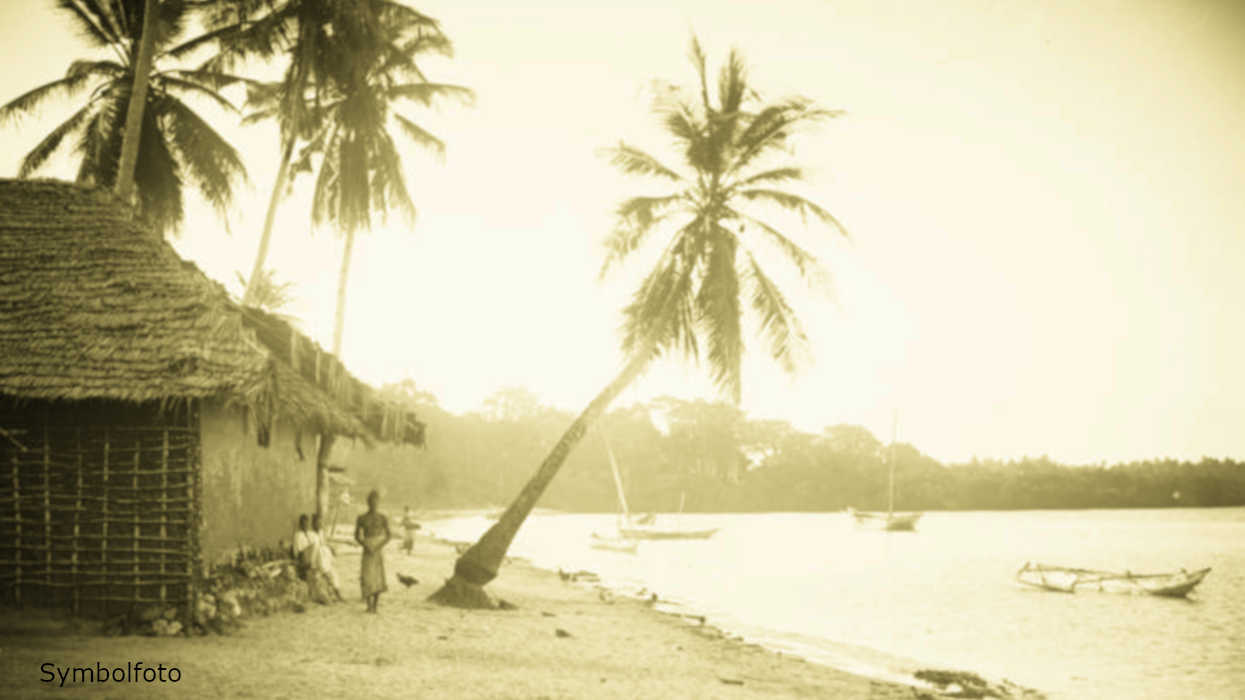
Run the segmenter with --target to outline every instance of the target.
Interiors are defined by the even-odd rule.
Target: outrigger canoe
[[[1122,573],[1078,568],[1053,566],[1027,562],[1016,574],[1016,580],[1023,584],[1046,590],[1068,593],[1073,593],[1079,590],[1124,593],[1141,593],[1169,597],[1186,597],[1212,570],[1210,567],[1189,572],[1184,569],[1174,573],[1137,574],[1127,571]]]

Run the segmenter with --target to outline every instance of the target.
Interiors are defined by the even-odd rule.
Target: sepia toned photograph
[[[787,699],[1238,700],[1245,684],[1245,0],[700,0],[528,3],[511,0],[2,0],[0,13],[0,529],[0,696],[19,698]]]

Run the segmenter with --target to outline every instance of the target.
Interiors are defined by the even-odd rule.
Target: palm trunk
[[[348,278],[355,233],[347,230],[339,277],[334,329],[332,353],[340,360],[344,325]],[[324,513],[327,509],[328,489],[328,458],[333,444],[333,436],[327,433],[321,435],[321,443],[317,461],[317,474],[316,487],[317,513]]]
[[[243,298],[243,305],[254,305],[254,297],[258,290],[259,281],[262,275],[268,252],[277,208],[288,180],[289,168],[294,146],[294,141],[292,137],[282,150],[282,157],[276,177],[267,210],[258,250],[251,274],[247,282],[247,286]]]
[[[341,354],[349,271],[355,235],[354,231],[350,230],[346,232],[345,244],[342,256],[342,260],[339,277],[333,339],[332,352],[340,360]]]
[[[316,514],[320,516],[322,524],[328,511],[329,488],[328,477],[328,468],[329,458],[335,438],[332,434],[324,433],[320,437],[320,444],[317,452],[316,467]]]
[[[457,607],[496,607],[496,602],[481,588],[496,577],[498,570],[515,535],[587,429],[598,419],[627,386],[642,374],[652,357],[655,342],[638,350],[622,370],[588,405],[569,427],[538,469],[496,523],[456,561],[453,577],[428,600]]]
[[[128,107],[121,155],[114,190],[123,201],[129,202],[133,191],[134,174],[142,131],[142,125],[154,50],[154,19],[156,12],[157,0],[145,0],[144,13],[139,49],[134,68],[134,78]]]

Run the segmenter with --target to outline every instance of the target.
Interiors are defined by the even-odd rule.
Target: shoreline
[[[149,697],[304,697],[571,698],[700,697],[745,698],[827,697],[878,700],[946,697],[938,692],[850,673],[765,647],[707,624],[689,624],[689,615],[667,613],[635,597],[607,594],[587,585],[576,585],[518,558],[509,558],[489,590],[519,607],[515,610],[465,611],[437,606],[425,600],[452,571],[455,546],[421,533],[412,556],[403,555],[394,541],[386,549],[388,592],[381,596],[380,615],[364,614],[358,586],[359,548],[339,545],[336,565],[347,602],[249,619],[231,636],[182,637],[100,637],[97,625],[35,610],[0,612],[0,668],[17,696]],[[40,665],[50,663],[60,668],[102,665],[122,668],[139,661],[148,666],[178,667],[178,683],[48,683]],[[397,574],[419,579],[410,587],[398,584]]]
[[[941,693],[953,693],[945,697],[982,697],[973,693],[973,689],[982,690],[986,697],[1038,699],[1047,697],[1043,691],[1021,685],[1001,676],[986,676],[966,669],[926,663],[873,648],[847,642],[777,632],[763,628],[708,621],[705,612],[696,608],[693,603],[660,597],[660,592],[601,579],[599,572],[584,569],[574,572],[590,574],[589,578],[576,584],[587,590],[598,592],[604,590],[610,595],[633,600],[640,594],[657,598],[657,604],[647,606],[653,612],[714,630],[722,637],[738,643],[761,648],[770,653],[884,683],[898,684],[909,688],[919,696],[944,697]],[[454,548],[460,552],[475,541],[437,535],[437,524],[464,518],[482,518],[493,521],[492,511],[484,509],[464,509],[457,511],[427,511],[422,532],[431,540]],[[507,556],[498,578],[499,582],[507,566],[514,563],[551,575],[563,573],[561,569],[544,568],[553,564],[538,565],[524,556]],[[545,515],[578,514],[550,509],[536,509]]]
[[[672,620],[691,629],[701,630],[728,643],[756,649],[779,658],[794,660],[874,682],[902,687],[913,697],[983,697],[963,690],[974,685],[998,693],[987,697],[1040,699],[1046,696],[1036,689],[1024,687],[1005,679],[986,678],[974,672],[958,669],[925,667],[914,660],[904,660],[905,671],[889,668],[882,662],[865,661],[866,656],[895,658],[881,651],[837,642],[830,643],[840,654],[829,654],[826,650],[800,649],[800,643],[781,644],[781,640],[759,633],[740,632],[708,621],[706,616],[690,605],[661,598],[659,593],[642,588],[637,591],[627,591],[604,584],[597,573],[589,570],[570,572],[546,569],[521,556],[507,556],[498,577],[500,582],[504,571],[516,566],[547,576],[573,575],[579,578],[563,582],[599,597],[603,594],[643,606],[649,612]],[[456,552],[473,543],[429,534],[429,541],[453,548]],[[916,676],[929,674],[947,681],[935,684]],[[430,520],[426,532],[431,531],[436,520]],[[477,511],[466,515],[479,517],[484,514]],[[838,664],[829,660],[829,656],[838,656]]]

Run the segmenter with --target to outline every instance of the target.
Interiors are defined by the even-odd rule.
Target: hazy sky
[[[645,90],[651,79],[693,80],[685,49],[692,30],[700,36],[715,67],[732,45],[744,51],[755,85],[768,97],[799,93],[848,113],[799,142],[798,157],[814,174],[803,191],[835,213],[853,233],[849,244],[821,231],[794,231],[834,272],[835,299],[802,292],[790,275],[780,275],[807,324],[816,362],[790,379],[759,353],[746,360],[743,407],[753,416],[786,418],[806,430],[840,422],[861,423],[886,440],[892,409],[900,412],[900,437],[939,459],[1041,455],[1075,462],[1156,457],[1245,456],[1245,223],[1245,3],[1070,0],[995,2],[991,0],[714,2],[515,4],[437,0],[416,5],[441,20],[458,49],[455,61],[428,63],[432,79],[467,84],[479,93],[474,109],[405,110],[448,143],[444,163],[411,149],[406,162],[420,217],[413,228],[397,222],[378,228],[355,248],[344,354],[349,367],[372,383],[411,378],[453,410],[470,410],[500,386],[525,385],[562,409],[581,408],[618,369],[618,313],[644,269],[639,263],[599,284],[596,279],[612,207],[625,196],[653,192],[652,183],[616,176],[596,151],[623,138],[664,155],[667,142],[653,126]],[[236,118],[205,110],[244,155],[253,181],[226,227],[197,202],[176,248],[232,289],[234,270],[249,271],[278,154],[272,126],[237,127]],[[270,260],[281,278],[297,283],[295,312],[324,346],[330,339],[340,242],[331,231],[310,232],[306,181],[281,210]],[[6,0],[0,12],[1,100],[61,75],[71,59],[87,53],[48,0]],[[703,371],[664,361],[623,397],[624,403],[665,393],[694,397],[711,392]],[[21,155],[68,110],[65,102],[15,126],[0,127],[0,175],[13,175]],[[47,175],[72,175],[60,162]]]

